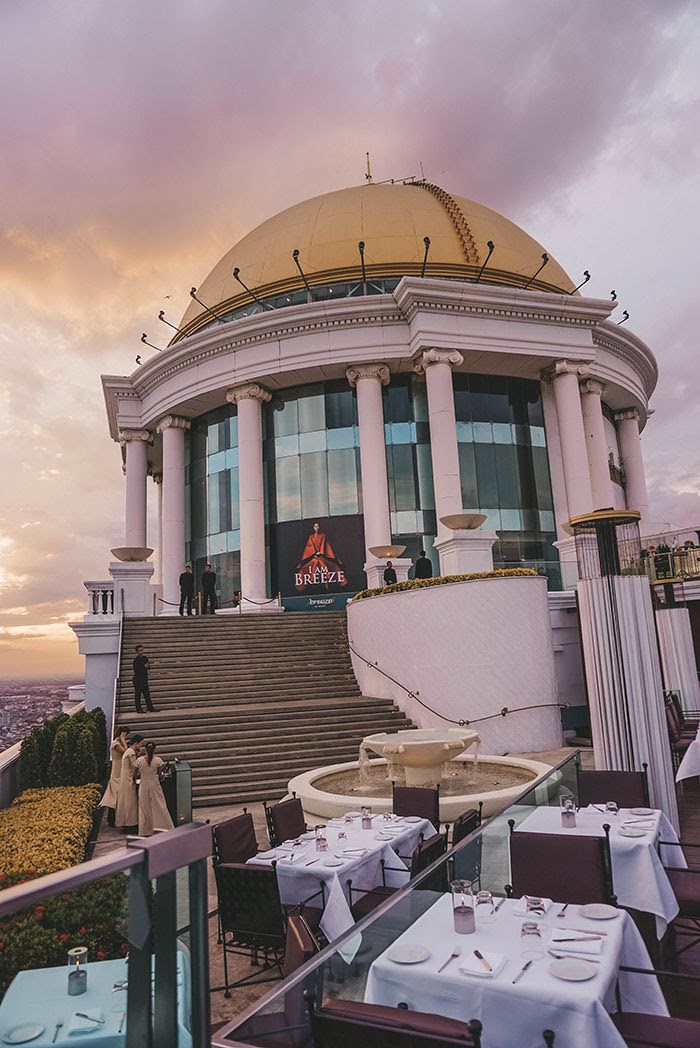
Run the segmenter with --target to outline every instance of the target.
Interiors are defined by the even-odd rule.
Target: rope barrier
[[[447,722],[462,727],[468,726],[500,717],[504,718],[509,714],[534,709],[553,707],[559,708],[569,708],[569,703],[544,703],[511,709],[505,706],[497,713],[479,718],[457,720],[446,716],[435,709],[421,699],[418,692],[412,691],[386,671],[381,668],[376,661],[369,660],[356,650],[349,641],[349,648],[355,655],[369,667],[374,669],[395,684],[425,709]]]

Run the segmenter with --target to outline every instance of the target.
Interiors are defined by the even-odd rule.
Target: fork
[[[567,953],[562,953],[556,952],[552,949],[548,949],[548,954],[558,959],[581,959],[593,964],[600,964],[600,961],[592,958],[586,955]]]
[[[440,973],[450,964],[452,960],[460,956],[461,954],[461,947],[455,947],[455,948],[450,956],[441,966],[438,970],[438,973]]]

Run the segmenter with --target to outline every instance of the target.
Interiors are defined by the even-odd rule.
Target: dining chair
[[[669,940],[675,945],[676,936],[680,936],[689,939],[683,947],[672,950],[676,959],[682,954],[700,943],[700,870],[690,868],[664,867],[679,907],[679,912],[671,924]],[[680,840],[680,848],[700,848],[700,844]],[[678,846],[676,842],[659,840],[658,845]]]
[[[321,941],[302,911],[287,914],[287,927],[283,968],[283,973],[285,978],[289,976],[321,950]]]
[[[252,815],[244,808],[241,815],[233,817],[213,826],[214,863],[244,863],[259,852]]]
[[[665,694],[673,705],[681,730],[691,732],[697,732],[700,722],[700,710],[685,710],[681,703],[680,696],[680,692],[676,690],[670,690]]]
[[[665,707],[668,712],[669,720],[678,736],[684,738],[695,739],[698,729],[697,725],[686,724],[677,695],[673,692],[669,692],[664,700]]]
[[[700,1021],[663,1015],[622,1011],[618,986],[618,1011],[611,1017],[627,1048],[696,1048],[700,1043]],[[683,983],[700,981],[696,975],[621,965],[618,971],[639,975],[647,975],[657,979],[681,980]]]
[[[301,800],[293,794],[291,799],[281,801],[270,807],[263,801],[270,843],[273,848],[287,840],[294,839],[307,831]]]
[[[405,1004],[396,1008],[379,1005],[370,1005],[350,1000],[328,999],[320,1010],[315,1006],[313,995],[309,993],[307,998],[314,1048],[356,1048],[360,1044],[365,1048],[446,1048],[453,1045],[462,1048],[481,1048],[482,1024],[476,1019],[466,1023],[435,1014],[410,1011]]]
[[[482,821],[483,801],[479,801],[478,809],[470,808],[463,812],[455,821],[452,827],[452,835],[451,846],[455,846],[480,827]]]
[[[392,809],[395,815],[403,816],[416,816],[428,819],[437,830],[440,824],[439,805],[439,784],[434,788],[398,786],[393,784]]]
[[[287,916],[280,899],[275,862],[272,867],[232,863],[219,863],[214,866],[220,919],[223,936],[224,992],[226,997],[230,997],[230,988],[242,986],[254,980],[259,983],[272,981],[281,976],[287,930]],[[258,969],[233,983],[228,981],[228,958],[230,954],[249,957],[250,963]],[[265,977],[269,971],[277,974]],[[258,960],[262,952],[262,963]]]
[[[604,837],[594,837],[515,831],[515,820],[508,820],[511,831],[510,839],[511,885],[504,886],[508,895],[517,897],[528,895],[581,905],[592,903],[618,904],[613,890],[612,871],[609,836],[610,824],[603,825]]]
[[[351,879],[347,880],[348,896],[353,917],[357,922],[400,889],[386,885],[386,872],[406,872],[405,867],[390,867],[381,859],[380,863],[382,875],[382,883],[370,889],[353,888]],[[413,880],[441,857],[447,850],[446,834],[436,834],[417,845],[412,855],[409,873],[409,880]],[[444,863],[421,887],[425,890],[442,892],[448,889],[447,863]],[[361,896],[356,903],[353,903],[353,894]]]
[[[599,771],[577,770],[578,802],[582,808],[591,804],[603,804],[613,799],[620,808],[649,807],[648,766],[645,762],[641,771]]]
[[[683,757],[695,738],[692,734],[683,734],[679,728],[672,702],[668,699],[665,703],[665,711],[668,735],[672,758],[672,763],[675,771],[677,771]]]

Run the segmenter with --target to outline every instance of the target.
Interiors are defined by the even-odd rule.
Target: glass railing
[[[68,869],[34,879],[4,874],[0,894],[0,1039],[4,1043],[32,1043],[60,1048],[78,1043],[145,1048],[203,1048],[210,1043],[207,911],[207,860],[211,852],[211,827],[193,823],[146,839],[128,839],[126,847]]]
[[[212,1037],[212,1045],[227,1048],[234,1046],[256,1046],[260,1048],[313,1048],[314,1042],[308,1016],[308,1001],[320,1007],[329,1000],[362,1002],[367,999],[368,979],[371,966],[403,933],[442,898],[453,879],[478,880],[480,889],[490,891],[493,896],[503,897],[510,882],[509,838],[513,827],[518,825],[538,806],[559,806],[561,793],[569,791],[577,799],[579,754],[574,753],[524,792],[503,811],[483,823],[481,828],[431,866],[343,936],[333,942],[230,1024]]]
[[[643,549],[640,564],[641,572],[646,573],[650,581],[654,583],[676,580],[685,580],[695,578],[700,578],[700,548],[692,547],[682,548],[658,552],[658,548],[652,551]]]

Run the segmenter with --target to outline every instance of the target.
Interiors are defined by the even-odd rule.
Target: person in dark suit
[[[206,564],[201,578],[202,596],[202,615],[207,614],[208,607],[211,614],[215,613],[217,605],[216,590],[215,591],[216,579],[216,574],[212,569],[211,564]]]
[[[180,594],[179,614],[182,616],[184,612],[184,606],[187,605],[187,615],[192,615],[192,602],[194,595],[194,577],[191,566],[187,565],[184,572],[182,572],[179,578]]]
[[[384,584],[385,586],[393,584],[397,582],[397,576],[391,561],[388,561],[383,576]]]
[[[139,714],[144,712],[141,703],[142,697],[145,702],[147,711],[154,712],[154,707],[150,695],[148,671],[151,665],[142,645],[137,645],[135,649],[135,657],[133,660],[133,683],[134,689],[136,710]]]
[[[419,555],[415,563],[414,577],[417,579],[426,579],[432,577],[432,566],[431,561],[427,558],[425,550],[420,550]]]

